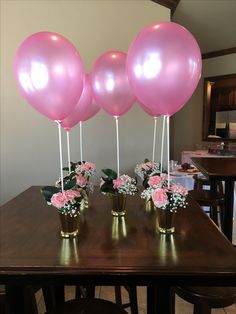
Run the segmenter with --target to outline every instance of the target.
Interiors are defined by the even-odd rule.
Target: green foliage
[[[117,173],[113,170],[108,168],[106,169],[102,169],[102,172],[106,175],[107,179],[113,180],[117,179]]]
[[[80,161],[78,162],[70,162],[71,170],[71,172],[75,172],[77,166],[82,164],[82,162]],[[69,167],[64,167],[63,170],[65,171],[69,171]],[[83,162],[84,164],[84,161]]]
[[[117,179],[117,173],[113,170],[108,168],[106,169],[102,169],[102,172],[106,175],[102,177],[102,178],[104,182],[100,189],[101,191],[105,193],[110,193],[112,194],[116,193],[115,189],[113,187],[113,180]]]
[[[61,191],[60,190],[58,187],[52,186],[46,186],[42,188],[41,191],[42,194],[47,202],[50,202],[52,195]]]

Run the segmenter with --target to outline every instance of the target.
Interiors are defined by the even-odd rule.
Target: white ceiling
[[[187,28],[191,32],[198,42],[202,53],[210,52],[229,48],[236,47],[236,0],[180,0],[176,10],[171,20],[180,24]]]

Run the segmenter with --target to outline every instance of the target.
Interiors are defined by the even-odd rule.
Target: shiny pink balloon
[[[83,65],[81,58],[75,47],[65,38],[57,33],[47,32],[38,32],[26,38],[17,50],[14,60],[14,75],[19,89],[22,95],[32,107],[48,118],[54,120],[63,120],[74,108],[82,92],[84,72]]]
[[[100,109],[100,108],[95,102],[93,99],[92,90],[88,74],[87,73],[84,79],[84,85],[83,90],[81,96],[74,109],[69,116],[68,116],[62,121],[61,125],[64,129],[68,131],[73,127],[79,123],[81,121],[85,121],[89,119],[95,115]]]
[[[152,109],[151,109],[140,103],[139,104],[143,111],[144,111],[149,115],[155,118],[156,117],[162,116],[161,115],[156,108]]]
[[[126,54],[122,52],[118,51],[110,51],[105,53],[96,59],[93,65],[91,73],[91,81],[93,92],[94,97],[97,104],[101,106],[108,114],[112,116],[117,117],[124,115],[132,106],[136,98],[133,94],[130,87],[126,71]]]
[[[171,115],[180,110],[192,95],[198,84],[201,74],[201,68],[202,64],[201,57],[201,53],[198,44],[190,32],[183,27],[173,22],[159,22],[147,27],[139,33],[129,48],[127,55],[127,69],[128,75],[133,92],[139,101],[151,110],[156,110],[163,115]]]

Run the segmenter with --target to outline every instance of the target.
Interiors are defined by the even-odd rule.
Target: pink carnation
[[[152,199],[154,203],[155,206],[160,208],[161,207],[162,207],[168,204],[169,203],[167,195],[163,189],[159,188],[157,188],[152,195]]]
[[[67,202],[72,201],[76,198],[80,197],[81,196],[80,191],[79,189],[75,190],[68,190],[64,191],[66,199],[67,199]]]
[[[171,186],[171,191],[174,193],[178,193],[184,196],[186,196],[188,194],[188,190],[181,185],[175,185]]]
[[[52,205],[58,208],[63,208],[67,201],[67,199],[64,193],[60,192],[57,193],[53,194],[52,199],[51,197],[51,201]]]
[[[61,208],[65,206],[68,202],[72,202],[75,198],[77,198],[81,196],[80,190],[78,189],[76,190],[65,190],[64,192],[60,192],[53,194],[53,195],[51,199],[51,204],[56,207],[59,208]]]
[[[95,171],[96,167],[94,166],[96,165],[90,162],[86,162],[84,163],[80,165],[79,165],[78,169],[81,171],[87,172],[91,172]]]
[[[122,186],[123,182],[122,177],[118,177],[120,178],[113,180],[113,187],[117,189],[118,189]]]
[[[89,180],[85,177],[79,174],[77,175],[76,176],[76,184],[77,184],[81,187],[85,187],[87,185],[88,181]]]
[[[148,181],[149,186],[154,186],[159,187],[157,186],[161,187],[162,181],[163,181],[161,177],[157,175],[153,176],[151,176]]]
[[[169,178],[168,175],[169,174],[161,173],[160,175],[163,181],[169,181],[167,180],[171,181],[173,180]]]

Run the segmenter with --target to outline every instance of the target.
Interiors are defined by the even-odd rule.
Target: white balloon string
[[[152,162],[154,162],[155,151],[156,139],[156,133],[157,121],[157,117],[154,117],[154,128],[153,141],[153,145],[152,158]]]
[[[168,181],[168,187],[170,187],[170,147],[169,132],[170,130],[169,125],[169,121],[170,117],[168,116],[166,117],[167,121],[167,165]]]
[[[163,121],[162,134],[161,149],[161,170],[160,168],[162,174],[163,171],[163,158],[164,142],[165,128],[165,124],[166,116],[163,116]]]
[[[120,168],[119,153],[119,132],[118,121],[118,117],[115,117],[116,125],[116,135],[117,151],[117,175],[119,178],[120,174]]]
[[[67,137],[67,149],[68,161],[69,175],[71,172],[71,166],[70,151],[70,131],[66,131]]]
[[[56,122],[58,125],[59,142],[59,146],[60,158],[60,168],[61,184],[61,188],[62,192],[64,192],[64,188],[63,173],[63,169],[62,154],[62,147],[61,132],[61,121],[56,121]]]
[[[82,134],[82,121],[79,122],[80,128],[80,159],[82,163],[83,159],[83,144],[82,141],[83,141],[82,137],[83,139]]]

